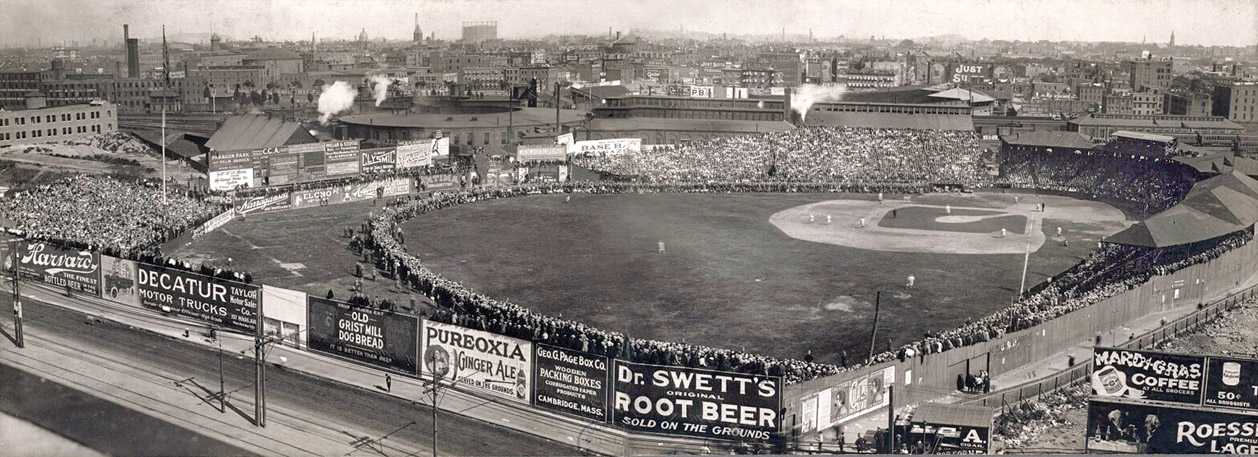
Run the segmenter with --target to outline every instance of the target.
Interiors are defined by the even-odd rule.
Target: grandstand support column
[[[14,336],[15,344],[17,348],[24,348],[23,325],[23,312],[21,303],[20,284],[20,279],[17,266],[18,262],[16,243],[13,243],[10,250],[12,257],[11,263],[13,302],[14,321],[15,325]]]

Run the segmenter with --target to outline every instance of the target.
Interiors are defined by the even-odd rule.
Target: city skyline
[[[674,30],[737,35],[786,35],[862,39],[870,36],[903,39],[956,34],[971,40],[1167,42],[1174,31],[1177,45],[1249,46],[1258,42],[1258,4],[1224,0],[1178,1],[1103,0],[1089,3],[1067,0],[988,2],[967,0],[864,2],[844,1],[822,2],[789,1],[768,3],[756,1],[654,0],[610,4],[586,0],[499,1],[451,0],[417,3],[388,0],[352,2],[338,0],[316,1],[209,2],[104,0],[88,4],[80,0],[5,0],[7,14],[0,18],[0,42],[6,47],[58,44],[121,41],[119,25],[130,24],[133,36],[149,39],[160,36],[162,24],[169,34],[206,34],[212,32],[242,40],[258,35],[267,40],[308,40],[312,32],[320,39],[350,39],[365,28],[371,39],[405,40],[410,38],[416,12],[425,34],[435,32],[438,39],[458,39],[462,21],[498,21],[500,36],[507,39],[532,38],[563,34],[604,35],[610,30],[626,33],[633,29]],[[76,26],[67,28],[32,27],[55,20]],[[746,23],[748,16],[759,19],[753,24]]]

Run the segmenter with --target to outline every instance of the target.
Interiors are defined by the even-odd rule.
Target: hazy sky
[[[606,34],[609,27],[626,32],[632,28],[679,29],[713,32],[777,34],[784,26],[788,33],[807,34],[810,27],[818,37],[867,37],[872,35],[902,38],[956,33],[972,39],[1130,41],[1166,42],[1173,28],[1178,45],[1249,45],[1258,42],[1258,0],[821,0],[434,0],[430,1],[354,0],[0,0],[0,47],[76,40],[122,40],[121,24],[130,23],[133,37],[158,37],[163,23],[170,33],[214,31],[240,39],[257,35],[269,40],[308,39],[312,31],[320,38],[351,38],[365,27],[371,38],[409,39],[417,12],[425,34],[434,31],[440,39],[458,38],[461,22],[498,20],[500,38],[533,37],[554,33]]]

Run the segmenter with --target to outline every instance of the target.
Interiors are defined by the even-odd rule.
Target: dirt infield
[[[977,254],[1021,254],[1029,246],[1032,251],[1038,251],[1055,227],[1043,230],[1045,220],[1069,220],[1074,227],[1063,227],[1063,230],[1082,230],[1096,238],[1122,230],[1129,225],[1120,210],[1104,204],[1062,197],[1019,195],[1016,202],[1014,195],[981,193],[958,195],[927,195],[911,200],[903,199],[876,201],[841,199],[796,206],[773,214],[769,221],[787,235],[800,240],[872,250],[915,253]],[[974,231],[975,224],[994,219],[991,231]],[[1040,203],[1046,204],[1044,211],[1037,210]],[[897,221],[890,222],[894,210]],[[1003,236],[998,226],[1007,229]]]

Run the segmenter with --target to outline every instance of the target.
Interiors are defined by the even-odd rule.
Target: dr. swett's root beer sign
[[[630,430],[728,440],[767,441],[780,430],[781,378],[680,367],[648,365],[617,360],[612,408],[615,423]]]
[[[142,263],[137,265],[140,305],[210,322],[228,328],[248,332],[254,331],[257,324],[257,311],[260,292],[258,287],[164,267]]]

